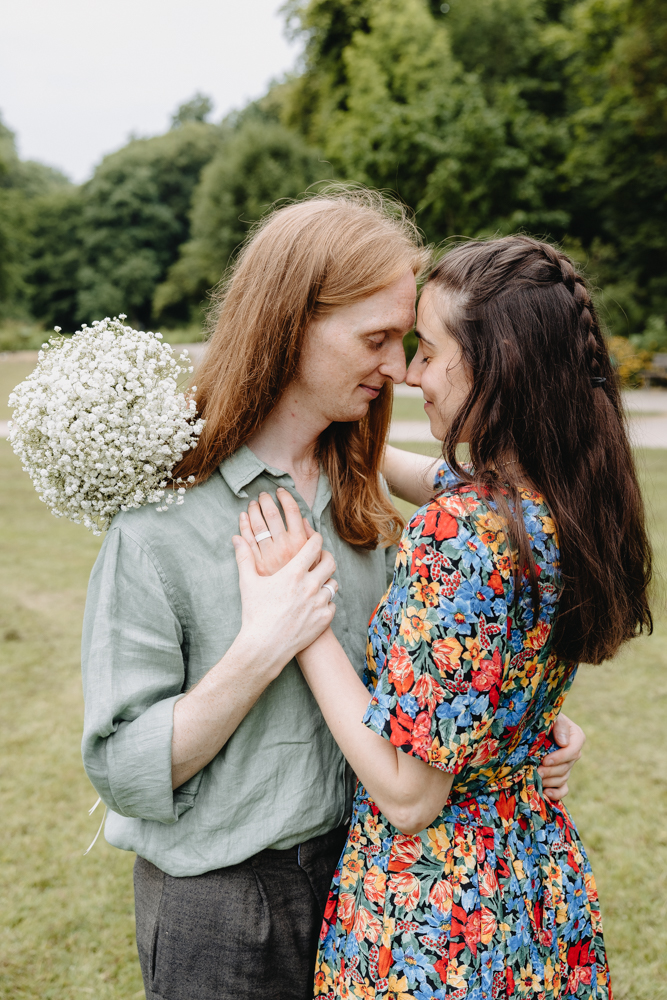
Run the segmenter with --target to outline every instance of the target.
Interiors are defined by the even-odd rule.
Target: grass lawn
[[[101,838],[89,856],[82,857],[102,817],[86,815],[96,796],[82,770],[79,753],[82,707],[79,673],[79,640],[87,577],[101,542],[82,528],[52,517],[40,502],[5,440],[0,442],[0,562],[0,664],[4,694],[0,707],[0,784],[3,806],[0,888],[0,999],[63,1000],[88,996],[98,1000],[126,1000],[144,995],[135,951],[131,878],[132,856],[112,849]],[[656,598],[657,628],[653,638],[637,640],[610,666],[582,668],[567,703],[567,712],[584,726],[589,736],[584,759],[576,769],[569,804],[590,854],[599,885],[616,1000],[667,1000],[667,748],[664,734],[667,711],[667,616],[662,611],[663,589],[660,581]],[[667,451],[642,451],[640,463],[649,500],[658,569],[667,566]],[[15,363],[0,366],[0,403],[4,404],[8,391],[32,368]]]

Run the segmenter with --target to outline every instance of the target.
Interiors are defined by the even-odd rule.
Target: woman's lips
[[[381,387],[374,387],[369,385],[361,384],[360,387],[370,395],[372,399],[377,398],[381,390]]]

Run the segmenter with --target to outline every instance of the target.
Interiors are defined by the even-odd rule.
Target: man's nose
[[[402,341],[398,341],[388,346],[385,353],[382,361],[379,367],[379,371],[383,376],[388,377],[396,384],[403,382],[406,376],[406,360],[404,351]]]

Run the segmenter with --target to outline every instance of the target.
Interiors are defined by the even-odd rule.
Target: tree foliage
[[[589,269],[612,334],[631,335],[641,348],[667,347],[667,30],[661,0],[451,0],[444,6],[437,0],[289,0],[284,7],[289,29],[304,45],[297,70],[270,88],[268,94],[215,126],[205,123],[212,111],[210,99],[199,93],[177,108],[167,135],[135,140],[102,161],[89,183],[76,189],[54,170],[18,160],[12,133],[0,123],[0,312],[25,311],[64,327],[122,311],[141,324],[184,321],[194,315],[253,224],[276,200],[296,198],[321,177],[348,180],[395,191],[413,208],[428,240],[438,243],[454,235],[473,236],[521,230],[562,241]]]
[[[200,304],[207,290],[217,283],[234,252],[244,240],[250,227],[278,200],[297,198],[315,181],[330,175],[330,168],[298,135],[256,113],[240,121],[236,129],[225,140],[216,156],[205,168],[193,198],[191,239],[182,246],[179,260],[170,269],[167,281],[157,288],[154,301],[155,312],[160,315]]]
[[[122,149],[104,159],[82,191],[83,206],[80,227],[82,250],[82,263],[78,273],[77,317],[85,322],[125,312],[133,321],[149,325],[152,315],[152,302],[156,286],[164,279],[169,268],[177,258],[180,245],[188,239],[190,202],[202,170],[220,147],[223,137],[221,130],[213,125],[190,121],[162,136],[149,139],[135,139]]]

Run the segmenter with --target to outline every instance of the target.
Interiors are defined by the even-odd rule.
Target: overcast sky
[[[130,134],[157,135],[168,128],[171,113],[198,90],[214,98],[214,119],[264,92],[269,81],[293,66],[299,51],[284,38],[281,0],[46,0],[14,0],[4,4],[0,37],[0,111],[4,123],[16,132],[20,157],[34,159],[56,166],[77,182],[87,179],[103,155],[123,145]]]

